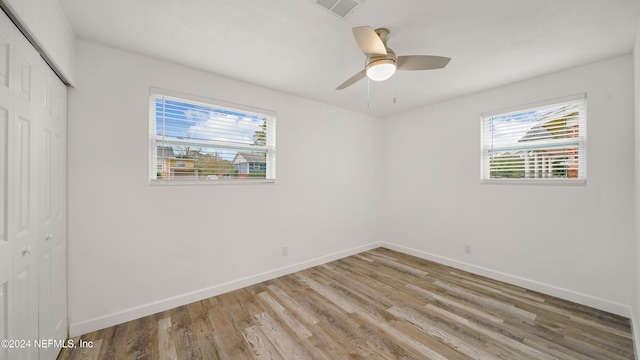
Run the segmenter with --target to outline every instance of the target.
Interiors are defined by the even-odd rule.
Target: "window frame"
[[[481,143],[480,150],[480,157],[481,161],[480,172],[480,180],[481,184],[517,184],[550,185],[586,185],[587,180],[587,95],[586,92],[572,95],[506,108],[481,113],[480,130]],[[553,177],[549,178],[541,177],[507,178],[492,178],[489,152],[495,150],[484,143],[489,136],[485,133],[488,131],[487,122],[490,118],[495,117],[528,112],[560,105],[580,102],[580,119],[578,120],[579,132],[578,137],[571,141],[558,141],[557,148],[563,148],[568,147],[570,142],[576,143],[579,150],[578,157],[578,178],[567,178]],[[543,149],[550,149],[554,148],[553,143],[556,139],[538,141],[542,144],[533,146],[539,146]],[[513,147],[523,150],[532,146],[517,145]]]
[[[150,185],[206,185],[229,184],[254,184],[275,183],[276,179],[276,111],[263,109],[185,93],[154,87],[149,87],[149,172],[148,177]],[[176,101],[182,100],[186,103],[198,103],[215,109],[263,116],[267,122],[265,138],[266,145],[255,145],[222,143],[212,140],[180,140],[172,139],[167,141],[158,139],[156,132],[156,105],[155,100],[158,96],[164,96]],[[265,172],[265,178],[230,178],[226,175],[214,179],[206,175],[192,179],[185,180],[181,179],[157,179],[159,164],[157,154],[157,147],[160,141],[164,143],[184,146],[191,145],[203,146],[213,149],[224,149],[242,151],[258,151],[266,153]],[[164,170],[164,161],[162,165]]]

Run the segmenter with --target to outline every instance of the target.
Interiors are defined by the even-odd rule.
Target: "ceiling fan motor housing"
[[[394,64],[394,66],[397,62],[397,57],[395,53],[391,49],[387,48],[387,54],[385,55],[374,55],[367,57],[366,62],[366,68],[368,68],[373,65],[377,65],[381,63],[387,63]]]
[[[377,32],[376,33],[380,38],[385,46],[386,47],[387,46],[387,42],[390,36],[390,31],[386,28],[379,28],[373,31]]]

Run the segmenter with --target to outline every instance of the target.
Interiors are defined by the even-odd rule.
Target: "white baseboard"
[[[389,249],[453,267],[493,279],[556,297],[626,317],[630,317],[631,311],[629,306],[570,290],[528,279],[516,276],[449,258],[391,243],[383,242],[381,246]]]
[[[136,319],[170,309],[188,304],[272,279],[336,260],[382,246],[382,242],[376,242],[319,257],[247,277],[173,297],[135,307],[111,314],[75,323],[69,324],[69,336],[74,337]]]

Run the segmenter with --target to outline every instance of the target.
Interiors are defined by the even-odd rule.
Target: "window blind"
[[[275,180],[275,113],[271,111],[194,96],[151,87],[149,102],[150,124],[150,180],[154,183],[218,183],[232,181],[254,181],[262,182]]]
[[[494,180],[543,182],[558,181],[581,183],[586,182],[586,94],[580,94],[521,107],[482,114],[482,181]]]

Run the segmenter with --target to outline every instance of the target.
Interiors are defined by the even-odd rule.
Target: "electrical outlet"
[[[464,245],[464,253],[469,254],[473,253],[472,252],[472,248],[471,244],[467,244],[469,243],[465,244]]]
[[[282,256],[288,256],[288,247],[284,246],[286,247],[282,247]]]

